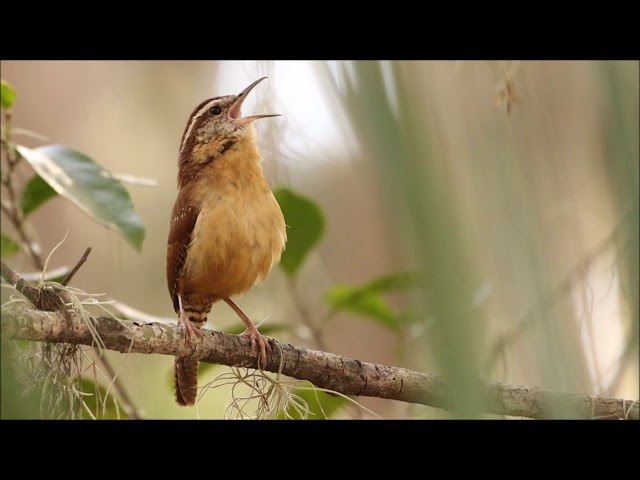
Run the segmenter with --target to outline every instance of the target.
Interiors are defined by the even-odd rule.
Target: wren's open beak
[[[251,90],[259,83],[268,77],[262,77],[251,84],[242,91],[237,97],[236,101],[234,102],[229,110],[229,118],[234,121],[237,130],[238,129],[256,120],[262,118],[281,116],[280,114],[269,114],[253,115],[245,117],[240,117],[241,113],[241,107]]]

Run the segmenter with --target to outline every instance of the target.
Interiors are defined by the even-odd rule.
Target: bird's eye
[[[209,110],[212,115],[217,116],[221,114],[222,110],[219,106],[213,106],[215,107],[211,107],[210,110]]]

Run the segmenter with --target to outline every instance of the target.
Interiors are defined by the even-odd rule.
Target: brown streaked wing
[[[192,232],[199,214],[199,208],[189,202],[190,197],[188,188],[182,188],[179,193],[173,208],[168,242],[166,272],[168,288],[174,305],[174,310],[178,312],[177,288],[179,279],[186,260],[188,247],[191,241]]]

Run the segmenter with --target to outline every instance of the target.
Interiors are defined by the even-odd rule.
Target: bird
[[[258,350],[264,367],[271,347],[252,321],[230,297],[245,293],[264,279],[273,266],[278,264],[287,240],[285,219],[264,175],[261,164],[263,160],[258,145],[253,121],[281,115],[277,114],[259,114],[241,117],[241,108],[244,101],[255,86],[267,77],[262,77],[237,94],[205,99],[193,110],[185,126],[178,155],[178,194],[171,213],[168,240],[166,269],[167,283],[183,340],[190,346],[193,336],[202,337],[202,328],[214,303],[222,300],[228,304],[246,325],[245,335],[251,339],[251,349]],[[194,406],[197,395],[197,377],[199,361],[188,357],[175,357],[174,389],[177,405]]]

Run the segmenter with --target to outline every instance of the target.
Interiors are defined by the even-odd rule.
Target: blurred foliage
[[[420,293],[423,316],[429,312],[437,319],[432,328],[430,347],[438,357],[440,367],[451,383],[454,409],[462,417],[477,417],[480,401],[477,386],[477,362],[472,336],[464,333],[473,330],[470,306],[472,296],[469,282],[471,271],[467,251],[460,231],[451,181],[432,147],[433,133],[421,118],[420,105],[413,96],[401,62],[392,62],[389,71],[390,82],[385,83],[381,62],[362,61],[340,65],[334,85],[350,119],[361,148],[380,166],[393,208],[406,215],[403,231],[407,234],[408,245],[415,256],[416,268],[425,272],[423,286]]]
[[[29,346],[24,342],[15,348],[9,348],[8,342],[3,342],[0,351],[0,419],[35,419],[39,418],[39,410],[38,406],[39,402],[38,396],[35,391],[29,395],[25,394],[25,386],[16,373],[18,369],[14,367],[15,357],[17,352],[22,353],[23,350]]]
[[[374,320],[393,331],[396,331],[399,327],[399,322],[396,316],[385,300],[379,294],[372,290],[367,288],[352,287],[343,285],[335,285],[326,293],[326,300],[331,308],[330,315],[343,310],[350,311],[364,316]]]
[[[15,255],[21,251],[19,244],[12,239],[6,234],[2,233],[0,236],[0,242],[1,258],[9,258]]]
[[[617,249],[617,264],[621,274],[624,295],[626,302],[630,307],[628,341],[622,358],[637,358],[640,339],[640,161],[640,143],[638,135],[640,120],[638,116],[638,85],[630,85],[624,73],[624,63],[610,61],[600,64],[600,71],[603,94],[606,99],[608,121],[604,122],[608,140],[606,145],[612,168],[608,170],[620,211],[628,213],[624,218],[621,247]],[[635,87],[636,99],[628,93]]]
[[[280,268],[289,275],[296,273],[307,255],[320,239],[324,231],[325,225],[324,216],[319,206],[311,200],[287,188],[283,187],[274,191],[273,193],[283,213],[287,227],[287,243],[279,264]]]
[[[395,314],[380,293],[406,290],[420,285],[421,277],[413,272],[400,272],[382,276],[358,286],[335,285],[327,292],[325,299],[330,307],[329,315],[331,316],[340,311],[348,311],[362,315],[378,322],[393,331],[398,331],[402,318],[409,318],[406,314]]]
[[[56,196],[57,192],[39,175],[35,174],[26,184],[23,190],[20,207],[25,218],[48,200]]]
[[[0,94],[1,104],[2,108],[6,109],[11,107],[15,101],[16,95],[14,89],[6,82],[3,79],[0,83]]]

